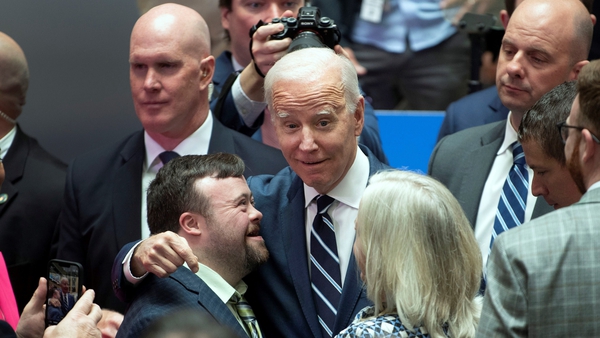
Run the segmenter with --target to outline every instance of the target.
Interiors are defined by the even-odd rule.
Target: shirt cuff
[[[245,125],[249,127],[253,126],[255,122],[263,111],[264,111],[267,105],[265,102],[254,101],[249,98],[244,92],[241,86],[240,81],[239,75],[232,86],[231,90],[234,101],[235,106],[239,114]]]
[[[142,276],[138,277],[134,276],[131,271],[131,261],[135,248],[143,241],[139,241],[141,242],[136,243],[130,250],[125,257],[122,263],[123,265],[123,270],[126,280],[135,285],[142,281],[148,274],[148,272],[145,272]]]

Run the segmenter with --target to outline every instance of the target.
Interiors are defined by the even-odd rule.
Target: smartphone
[[[47,295],[45,320],[46,326],[58,324],[67,314],[72,308],[81,295],[82,289],[82,285],[81,280],[83,276],[83,269],[80,263],[64,260],[53,259],[49,261],[47,273]]]

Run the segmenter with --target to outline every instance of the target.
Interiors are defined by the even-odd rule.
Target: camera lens
[[[288,53],[301,49],[315,47],[327,47],[323,42],[320,36],[315,33],[311,31],[302,31],[294,38],[288,49]]]

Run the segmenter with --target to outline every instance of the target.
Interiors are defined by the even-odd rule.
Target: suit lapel
[[[233,139],[230,130],[225,127],[222,123],[213,116],[213,123],[210,141],[209,143],[208,152],[210,154],[221,152],[231,153],[235,154],[235,147]]]
[[[465,160],[461,165],[460,171],[463,175],[461,182],[460,194],[456,198],[460,201],[465,213],[471,224],[474,227],[477,216],[479,205],[485,184],[490,172],[497,152],[504,138],[505,120],[496,123],[480,140],[480,145],[474,149],[466,156]]]
[[[5,170],[5,180],[0,190],[0,215],[4,213],[5,210],[18,193],[18,188],[13,184],[22,178],[26,162],[30,149],[29,145],[25,136],[18,126],[15,137],[3,161],[3,163]]]
[[[121,152],[121,163],[115,174],[112,194],[114,219],[112,223],[115,228],[116,240],[119,248],[130,242],[141,238],[141,197],[142,191],[141,180],[143,163],[145,154],[145,150],[143,136],[143,132],[139,132],[131,137]]]
[[[288,200],[287,207],[282,211],[279,220],[288,220],[293,224],[281,227],[285,248],[286,258],[289,263],[290,271],[297,296],[306,321],[309,325],[311,331],[314,337],[321,337],[321,332],[320,325],[317,320],[316,309],[313,298],[309,271],[308,268],[308,250],[306,246],[305,219],[305,206],[303,184],[300,178],[294,174],[293,180],[287,195]]]
[[[239,336],[247,337],[247,334],[225,303],[216,295],[204,281],[188,269],[189,268],[181,267],[169,277],[177,281],[187,289],[197,295],[198,304],[202,307],[206,309],[209,314],[220,324],[227,327],[235,332]]]

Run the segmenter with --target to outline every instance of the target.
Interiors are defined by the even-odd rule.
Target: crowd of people
[[[178,4],[149,3],[131,31],[129,60],[132,100],[143,129],[118,141],[76,157],[68,166],[49,154],[16,124],[27,93],[29,73],[25,54],[14,40],[0,32],[0,153],[5,167],[0,161],[0,259],[0,286],[9,292],[0,293],[0,333],[4,337],[176,337],[178,333],[196,337],[466,337],[563,335],[594,336],[600,333],[593,290],[600,280],[594,238],[599,231],[594,225],[600,178],[600,61],[588,61],[595,21],[590,0],[508,0],[500,16],[505,32],[497,58],[496,87],[459,99],[468,73],[468,40],[446,19],[439,1],[390,0],[379,5],[363,1],[313,3],[331,11],[341,27],[343,47],[287,50],[292,40],[270,38],[285,27],[280,23],[256,25],[259,20],[296,16],[305,1],[263,1],[219,0],[218,7],[229,48],[216,58],[211,53],[211,32],[205,18],[194,9]],[[450,105],[426,175],[390,168],[382,149],[374,108],[442,109]],[[50,257],[81,263],[86,290],[78,300],[71,294],[68,279],[52,283],[43,278]],[[45,316],[60,324],[45,328]]]

